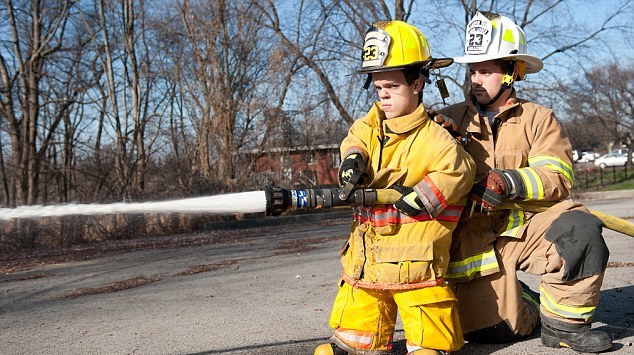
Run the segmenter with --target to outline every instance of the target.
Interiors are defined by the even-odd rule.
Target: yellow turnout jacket
[[[395,184],[412,187],[426,207],[426,211],[412,217],[403,214],[390,204],[356,208],[350,237],[342,250],[343,280],[356,286],[377,289],[415,289],[440,284],[447,270],[452,233],[457,223],[466,200],[466,194],[474,183],[475,169],[473,160],[448,132],[430,119],[422,103],[412,114],[385,120],[380,103],[376,102],[366,116],[355,121],[341,145],[342,158],[354,153],[362,154],[368,160],[368,176],[364,183],[370,188],[388,188]]]

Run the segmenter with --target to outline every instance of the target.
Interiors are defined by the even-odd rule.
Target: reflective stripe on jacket
[[[497,130],[494,134],[487,118],[480,116],[473,102],[467,101],[444,108],[440,112],[456,121],[463,136],[469,133],[471,138],[466,149],[476,162],[477,171],[476,182],[483,178],[492,169],[516,169],[522,179],[527,191],[526,200],[556,201],[564,199],[569,195],[574,179],[571,144],[566,132],[550,109],[524,100],[517,99],[514,91],[511,97],[498,115],[495,116]],[[488,215],[477,212],[469,219],[464,215],[455,233],[449,273],[459,279],[468,279],[497,272],[499,268],[496,260],[493,264],[490,254],[493,250],[492,244],[498,236],[517,238],[521,236],[533,214],[521,211],[500,210]],[[481,266],[467,260],[488,260]]]
[[[412,114],[385,120],[380,104],[376,103],[365,117],[355,120],[341,146],[342,159],[353,153],[359,153],[368,159],[368,176],[365,181],[367,187],[388,188],[395,184],[412,187],[427,208],[418,215],[412,217],[401,214],[394,206],[383,205],[360,207],[356,210],[350,238],[341,252],[345,279],[354,280],[364,287],[384,289],[413,284],[426,285],[425,281],[435,280],[443,277],[447,267],[452,232],[456,225],[461,211],[466,201],[466,195],[474,181],[475,167],[472,159],[447,131],[429,119],[422,103]]]

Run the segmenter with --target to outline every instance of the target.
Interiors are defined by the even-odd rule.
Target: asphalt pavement
[[[38,266],[28,270],[0,276],[0,354],[312,354],[314,347],[332,335],[327,323],[341,269],[338,254],[350,227],[346,220],[326,220],[305,225],[293,224],[250,230],[234,230],[235,239],[220,240],[214,244],[185,248],[138,251],[83,261]],[[604,235],[611,253],[594,326],[612,335],[614,340],[613,354],[634,354],[634,238],[606,229]],[[456,354],[575,354],[573,350],[542,347],[538,335],[522,342],[502,345],[467,345]],[[628,193],[579,196],[590,208],[634,221],[634,198]],[[402,326],[397,324],[394,354],[405,354]],[[537,276],[522,274],[521,278],[535,290],[538,284]]]

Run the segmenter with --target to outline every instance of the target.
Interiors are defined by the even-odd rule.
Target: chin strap
[[[498,92],[494,98],[493,98],[487,103],[482,106],[488,107],[499,99],[503,92],[507,89],[512,88],[514,81],[515,64],[515,60],[511,60],[507,62],[505,73],[502,79],[502,83]]]
[[[371,74],[367,74],[366,80],[363,86],[363,88],[367,90],[369,87],[372,81],[372,77]]]

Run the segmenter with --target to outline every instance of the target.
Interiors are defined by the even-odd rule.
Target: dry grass
[[[115,240],[83,244],[40,250],[29,250],[0,253],[0,275],[13,273],[30,269],[38,265],[52,264],[86,260],[140,250],[157,249],[174,249],[225,243],[243,243],[246,237],[257,234],[255,230],[245,230],[239,235],[234,231],[216,231],[193,234],[164,236],[149,238],[143,238],[124,240]]]
[[[23,275],[25,276],[11,278],[3,280],[0,280],[0,283],[6,283],[22,281],[35,279],[42,278],[50,276],[49,274],[41,273],[34,273],[36,274]]]
[[[300,239],[280,242],[278,247],[281,251],[276,252],[272,255],[286,255],[310,251],[316,248],[314,245],[336,240],[344,240],[349,236],[345,235],[339,235],[337,236],[329,236],[320,238]]]
[[[608,262],[607,267],[610,268],[626,267],[630,267],[634,266],[634,263],[632,262]]]
[[[206,272],[213,271],[229,267],[230,266],[236,264],[236,260],[225,260],[212,264],[207,264],[195,265],[190,267],[184,271],[178,273],[173,276],[178,276],[191,275]]]
[[[80,288],[66,293],[64,298],[69,299],[74,299],[83,296],[96,294],[116,292],[137,287],[158,281],[161,279],[157,274],[152,276],[139,276],[105,285],[103,286],[88,288]]]

